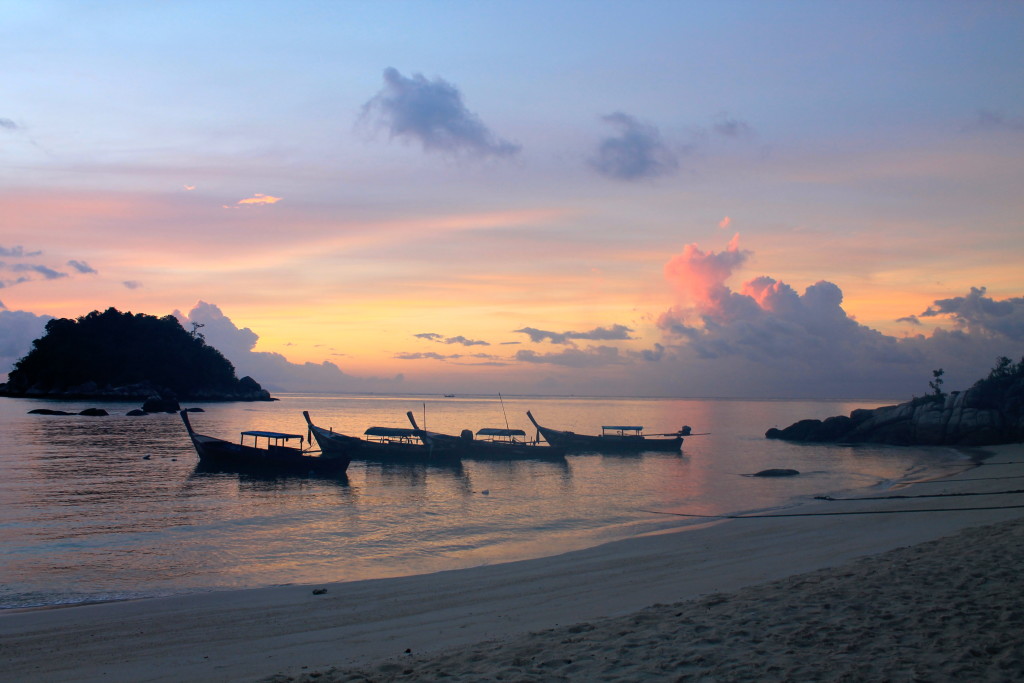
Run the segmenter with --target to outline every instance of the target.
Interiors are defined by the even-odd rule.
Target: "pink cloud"
[[[737,233],[728,244],[724,252],[704,252],[695,244],[689,244],[684,247],[683,252],[670,259],[664,268],[665,277],[680,299],[679,303],[694,306],[703,311],[716,311],[721,312],[731,292],[725,283],[735,270],[744,264],[751,253],[739,248],[739,234]]]
[[[722,229],[728,229],[732,222],[730,216],[726,216],[719,222],[718,227]]]
[[[282,200],[282,198],[259,193],[255,193],[252,197],[240,200],[236,203],[239,205],[267,205],[274,204]]]

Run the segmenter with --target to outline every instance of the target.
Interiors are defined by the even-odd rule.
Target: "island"
[[[269,401],[274,399],[251,377],[237,378],[233,365],[195,329],[187,332],[173,315],[160,317],[119,311],[112,307],[103,312],[95,311],[76,319],[62,318],[50,320],[46,325],[45,334],[34,341],[32,350],[16,363],[5,384],[0,384],[0,396],[37,398],[146,401],[160,409],[170,409],[178,400],[201,401]]]
[[[1024,442],[1024,358],[1016,365],[1008,357],[1000,357],[988,377],[978,381],[966,391],[943,392],[941,386],[941,370],[934,371],[935,379],[931,384],[932,393],[901,404],[852,411],[849,416],[835,416],[824,420],[808,419],[797,422],[784,429],[771,428],[765,433],[766,438],[800,442],[829,443],[874,443],[906,446],[935,445],[958,446],[983,446]]]

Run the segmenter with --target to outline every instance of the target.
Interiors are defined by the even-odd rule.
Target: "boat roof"
[[[478,436],[525,436],[525,432],[520,429],[485,428],[476,431]]]
[[[253,431],[245,431],[241,432],[241,436],[247,436],[262,437],[280,439],[304,439],[302,435],[291,434],[269,431],[251,430]]]
[[[418,430],[407,428],[377,427],[371,427],[364,431],[364,434],[372,436],[408,437],[418,436],[421,432]]]
[[[633,431],[642,431],[644,427],[640,426],[624,426],[614,425],[612,426],[602,426],[602,430],[610,430]]]

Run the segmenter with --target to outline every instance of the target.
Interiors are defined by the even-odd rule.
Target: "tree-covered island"
[[[46,325],[45,334],[34,341],[32,350],[14,365],[6,384],[0,384],[0,396],[54,398],[82,398],[104,400],[130,400],[158,397],[174,400],[210,401],[243,401],[272,400],[268,392],[250,377],[237,378],[234,367],[218,350],[208,345],[198,330],[186,331],[174,316],[159,317],[143,314],[122,313],[113,307],[103,312],[95,311],[76,319],[63,318],[50,320]]]

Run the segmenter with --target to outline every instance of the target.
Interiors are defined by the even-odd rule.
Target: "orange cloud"
[[[731,224],[731,219],[729,216],[725,216],[718,224],[719,228],[724,229],[728,229]]]
[[[748,252],[739,249],[739,235],[736,233],[723,252],[704,252],[695,244],[689,244],[684,247],[683,252],[670,259],[664,268],[665,278],[682,299],[704,311],[719,311],[729,292],[724,282],[731,276],[733,271],[744,263],[748,257]]]
[[[261,205],[274,204],[282,200],[282,198],[259,193],[255,193],[252,197],[241,200],[236,203],[239,205]]]

